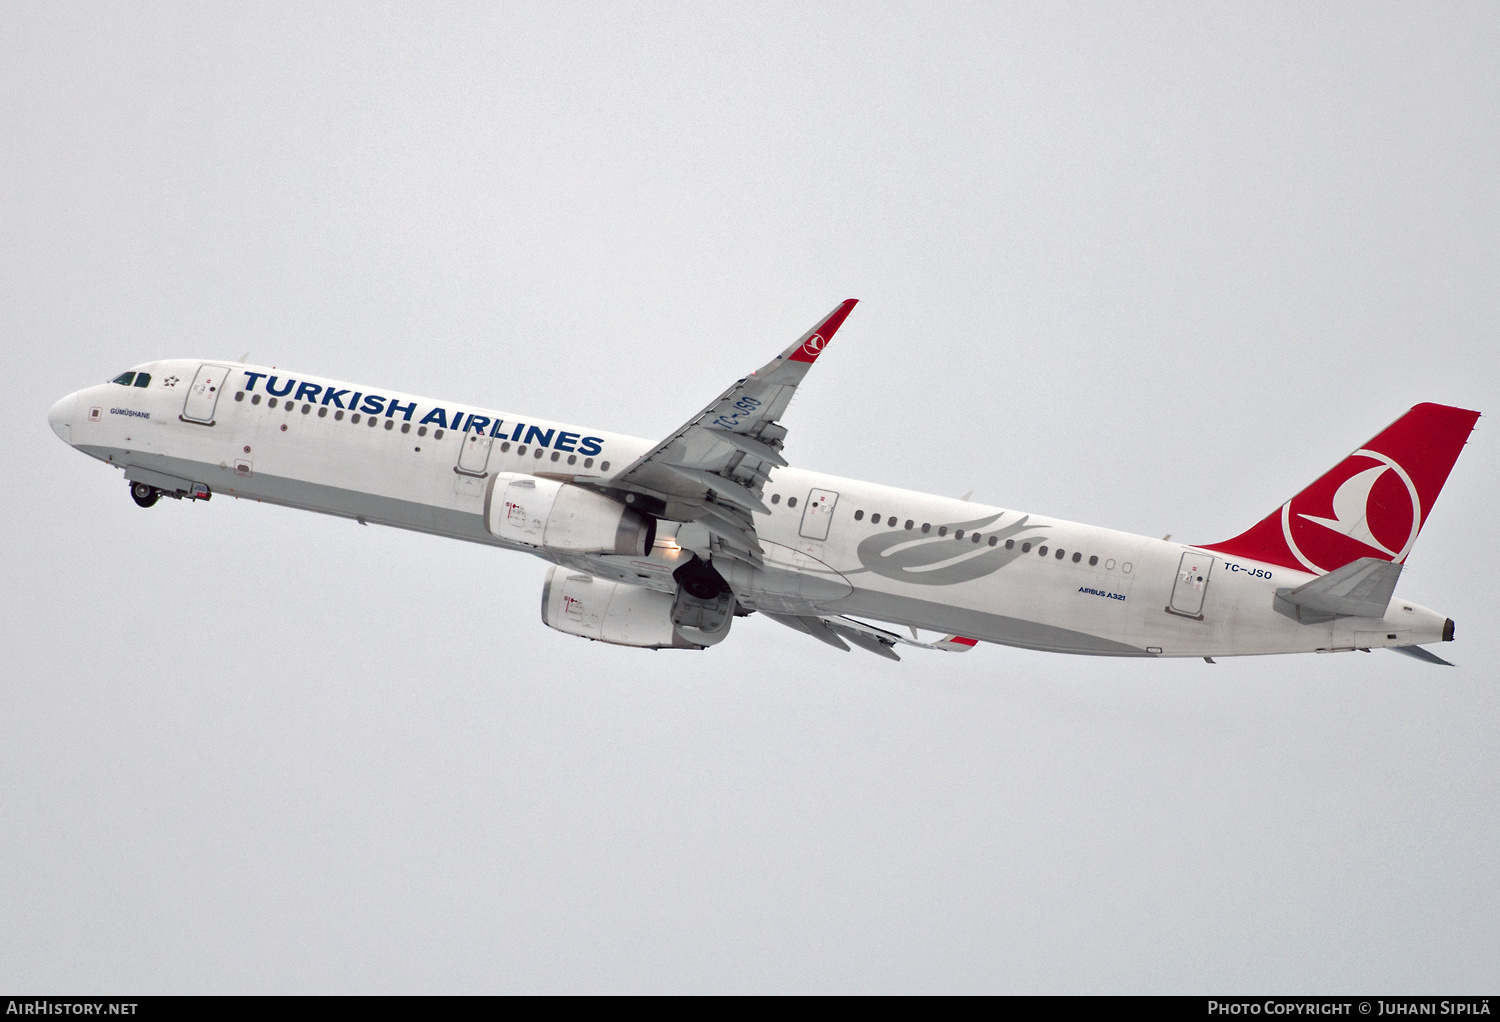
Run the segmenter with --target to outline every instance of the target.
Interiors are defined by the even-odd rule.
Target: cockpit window
[[[143,388],[148,387],[151,381],[151,376],[147,373],[142,372],[137,374],[133,385],[138,388]]]
[[[135,376],[135,372],[126,372],[115,378],[111,382],[125,386],[131,386]]]

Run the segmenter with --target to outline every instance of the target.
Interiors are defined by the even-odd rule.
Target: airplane
[[[148,362],[56,402],[48,422],[64,443],[123,472],[135,503],[150,508],[162,497],[204,502],[219,494],[523,551],[551,562],[541,593],[541,620],[562,633],[630,647],[705,649],[724,641],[735,618],[755,613],[839,649],[859,648],[898,661],[897,647],[967,652],[981,642],[1062,653],[1138,657],[1201,657],[1391,649],[1430,663],[1449,664],[1424,646],[1454,639],[1454,621],[1394,594],[1403,566],[1480,413],[1444,405],[1420,403],[1244,533],[1218,543],[1186,544],[792,467],[783,455],[787,404],[857,303],[849,298],[768,364],[737,381],[660,442],[241,362],[185,359]]]

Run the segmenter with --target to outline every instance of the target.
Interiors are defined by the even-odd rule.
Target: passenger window
[[[780,503],[780,494],[773,494],[771,498],[771,504],[775,505]]]
[[[1065,551],[1059,547],[1055,554],[1055,558],[1059,560],[1063,560],[1065,556]]]
[[[1013,539],[1007,539],[1005,543],[1006,549],[1013,549],[1015,542]]]
[[[912,530],[915,524],[913,520],[907,520],[905,524],[905,530]]]
[[[387,418],[384,423],[384,429],[388,431],[394,429],[394,420]]]
[[[327,406],[320,406],[318,413],[318,417],[322,418],[327,417],[328,411]]]
[[[577,461],[577,456],[569,454],[567,461],[567,465],[571,466],[575,465]]]
[[[794,508],[797,504],[797,497],[789,497],[786,505],[790,508]]]
[[[1115,566],[1115,562],[1113,559],[1109,559],[1105,562],[1105,566],[1107,570],[1113,570]]]
[[[444,430],[440,428],[434,430],[434,439],[439,440],[443,439],[444,434]]]
[[[1082,557],[1081,553],[1075,552],[1072,556],[1072,560],[1075,564],[1080,562]]]
[[[559,452],[553,452],[550,458],[551,462],[555,462],[559,461],[561,456]]]
[[[1132,566],[1131,562],[1124,562],[1121,567],[1123,573],[1130,573],[1132,570]]]
[[[511,445],[509,442],[504,442],[501,446],[502,453],[506,453],[510,451]]]
[[[976,544],[980,543],[982,536],[976,532],[971,535],[972,542]]]
[[[421,437],[425,436],[427,433],[427,428],[424,426],[419,426],[418,431],[418,436]],[[508,445],[505,445],[505,448],[508,449]]]
[[[1028,542],[1024,542],[1021,549],[1023,553],[1028,553],[1031,549],[1031,544]],[[1007,541],[1007,546],[1009,549],[1011,541]]]
[[[898,524],[898,519],[892,515],[887,517],[888,527],[895,528]]]
[[[998,537],[994,536],[989,537],[988,545],[991,547],[995,547],[998,543]]]
[[[350,418],[351,424],[359,424],[361,421],[361,415],[357,413],[353,413]]]
[[[854,520],[859,521],[863,520],[864,516],[864,510],[857,510],[854,515]]]
[[[253,394],[251,400],[252,405],[258,405],[261,400],[261,394]]]
[[[605,472],[609,471],[610,466],[610,462],[606,461],[602,461],[600,464],[600,469]],[[795,502],[793,500],[793,505]]]
[[[302,414],[306,415],[310,413],[311,409],[311,405],[304,403],[301,410]]]
[[[931,528],[930,523],[923,523],[921,527],[921,532],[925,534],[930,532]]]
[[[278,399],[274,397],[269,398],[267,403],[270,408],[276,408],[278,404]]]
[[[584,465],[586,469],[593,467],[594,462],[592,458],[585,458]]]
[[[519,457],[524,457],[528,449],[526,445],[522,444],[517,449],[517,453]]]
[[[375,428],[379,423],[379,419],[373,415],[367,416],[367,421],[370,428]]]
[[[871,521],[873,525],[880,525],[882,517],[879,513],[873,513],[871,517]]]
[[[1048,547],[1042,544],[1038,551],[1040,557],[1046,557],[1048,551]]]
[[[409,433],[411,428],[409,423],[403,423],[400,431],[404,434]]]
[[[242,402],[245,396],[245,392],[241,391],[236,393],[235,398],[236,402]]]
[[[1097,555],[1091,555],[1088,562],[1090,566],[1096,566],[1098,563],[1098,559]]]
[[[342,421],[344,417],[344,410],[336,410],[334,414],[335,421]]]
[[[938,530],[938,536],[945,536],[948,530],[946,526],[940,526]]]
[[[542,458],[545,452],[543,448],[539,447],[534,449],[534,458],[538,460]]]
[[[151,376],[147,373],[138,373],[133,385],[138,388],[143,388],[148,387],[151,381]]]
[[[964,533],[964,529],[956,529],[954,536],[955,540],[962,540]]]
[[[110,382],[126,386],[130,386],[134,380],[135,372],[127,372],[115,378]]]

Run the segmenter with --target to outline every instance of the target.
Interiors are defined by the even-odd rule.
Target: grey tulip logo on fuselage
[[[1038,524],[1028,525],[1029,516],[1023,515],[1016,522],[992,532],[983,533],[980,545],[973,545],[970,537],[974,531],[981,530],[1003,518],[1005,512],[980,519],[947,524],[951,535],[922,534],[915,537],[904,529],[878,533],[867,538],[858,545],[856,553],[863,567],[845,575],[867,570],[891,579],[923,585],[951,585],[974,580],[995,572],[1023,554],[1020,543],[1007,550],[1005,543],[1022,531],[1046,527]],[[1047,536],[1027,536],[1027,545],[1044,543]],[[954,538],[958,529],[967,533],[963,539]],[[997,540],[996,545],[990,546],[991,536]]]

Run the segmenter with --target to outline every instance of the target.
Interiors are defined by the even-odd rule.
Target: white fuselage
[[[1382,618],[1341,618],[1321,624],[1301,624],[1273,610],[1274,590],[1308,583],[1314,575],[1103,528],[792,468],[775,470],[763,491],[770,513],[754,516],[767,566],[799,582],[764,587],[738,564],[739,576],[725,571],[741,605],[770,612],[844,614],[1030,648],[1105,655],[1211,656],[1341,650],[1437,642],[1443,638],[1444,617],[1397,597]],[[104,383],[66,397],[51,412],[53,427],[72,446],[150,482],[166,479],[205,484],[212,492],[530,552],[601,576],[671,592],[672,571],[706,536],[664,521],[650,556],[565,555],[503,541],[487,532],[484,516],[486,479],[500,472],[608,478],[653,448],[648,440],[255,366],[171,359],[137,367],[153,377],[146,389]],[[203,365],[223,367],[223,379],[211,394],[190,391]]]

